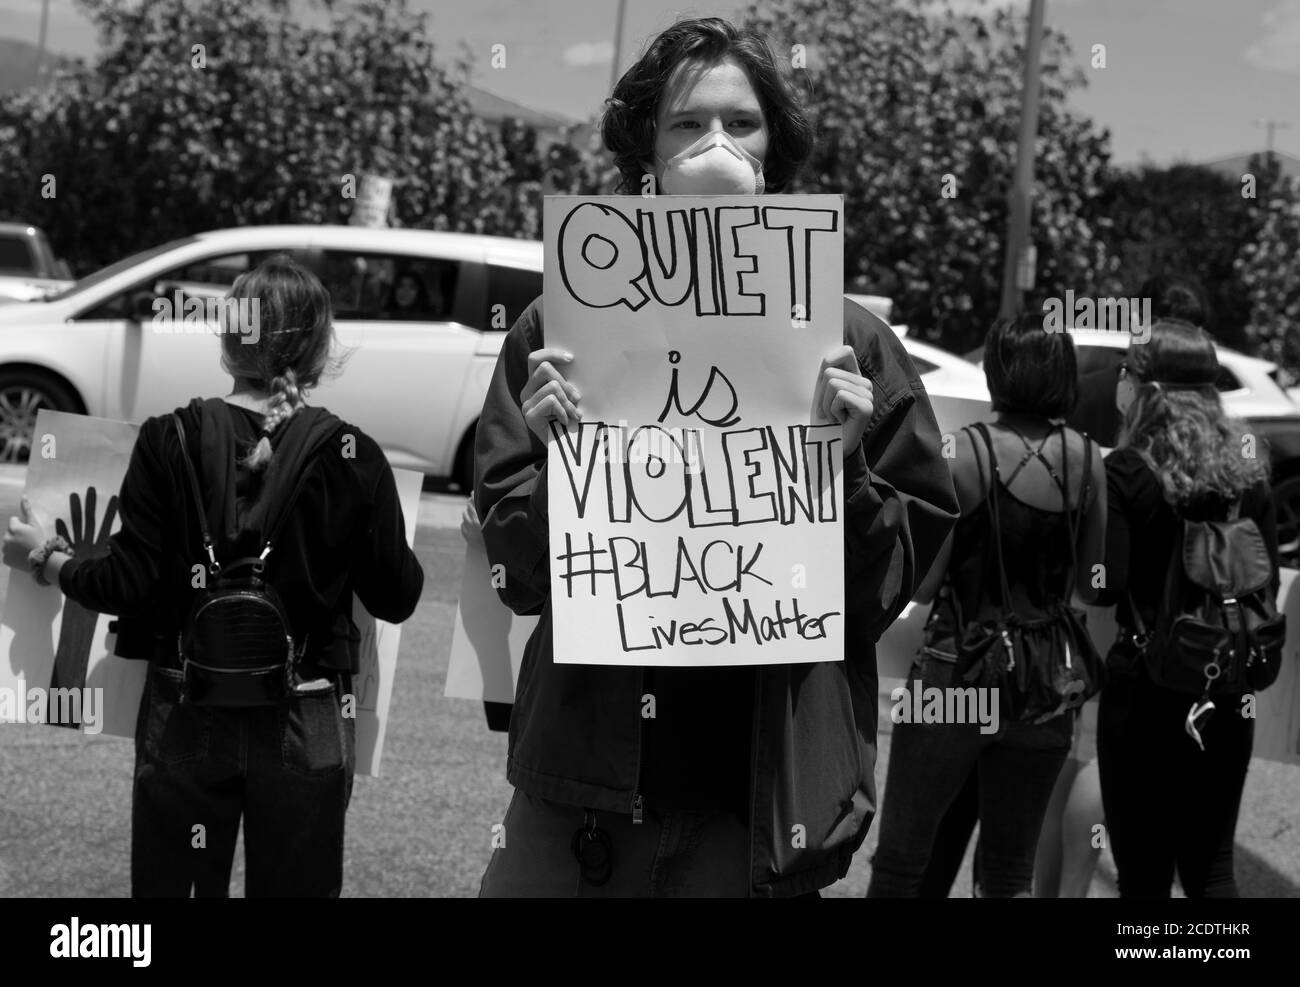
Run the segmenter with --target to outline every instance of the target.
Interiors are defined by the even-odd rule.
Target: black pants
[[[1117,865],[1121,898],[1169,898],[1175,868],[1186,897],[1238,897],[1233,858],[1235,827],[1253,742],[1254,718],[1243,717],[1241,702],[1222,701],[1201,733],[1206,749],[1201,751],[1183,728],[1193,698],[1158,688],[1142,673],[1111,680],[1101,694],[1098,724],[1098,755],[1101,787],[1110,846]]]
[[[981,835],[979,847],[981,893],[988,897],[1011,897],[1031,894],[1036,846],[1047,804],[1072,742],[1074,713],[1070,712],[1039,725],[1003,722],[987,735],[979,724],[900,722],[893,729],[888,771],[868,897],[918,897],[933,893],[937,877],[928,870],[948,809],[963,793],[973,772],[977,774]],[[907,681],[915,688],[961,687],[955,665],[923,651],[912,667]]]
[[[351,688],[347,675],[323,688],[299,689],[284,706],[237,709],[213,708],[177,703],[180,673],[151,664],[137,725],[135,778],[133,789],[131,871],[133,897],[227,897],[238,830],[243,818],[246,865],[246,892],[249,897],[336,897],[341,891],[345,810],[351,793],[355,760],[355,720],[342,715],[340,696]]]

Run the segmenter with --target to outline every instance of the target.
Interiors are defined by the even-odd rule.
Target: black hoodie
[[[236,465],[260,435],[262,415],[217,399],[195,399],[178,411],[198,477],[218,562],[259,555],[264,521],[274,518],[301,474],[302,491],[280,530],[267,561],[267,578],[280,595],[292,621],[296,639],[308,633],[308,659],[327,669],[356,671],[358,635],[350,617],[353,591],[378,619],[400,623],[412,614],[423,587],[423,571],[405,539],[405,524],[392,472],[379,446],[368,435],[319,408],[303,408],[272,435],[273,459],[261,474]],[[193,567],[207,562],[173,418],[169,413],[143,422],[119,496],[121,528],[109,541],[108,554],[92,559],[75,558],[60,571],[60,585],[66,595],[90,609],[120,615],[116,652],[123,657],[174,663],[176,634],[194,598]]]

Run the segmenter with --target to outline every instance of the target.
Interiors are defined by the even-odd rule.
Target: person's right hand
[[[565,427],[582,419],[577,405],[580,395],[576,387],[567,381],[558,367],[569,364],[574,360],[572,354],[556,348],[542,348],[529,354],[530,378],[521,392],[522,406],[528,428],[545,442],[550,438],[549,424],[553,419]]]

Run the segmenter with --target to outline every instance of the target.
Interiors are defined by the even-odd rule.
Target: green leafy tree
[[[1007,198],[1013,176],[1020,116],[1025,24],[1021,9],[975,16],[943,7],[876,0],[780,0],[749,7],[743,19],[768,36],[778,54],[789,58],[795,78],[802,79],[817,133],[816,151],[796,191],[843,193],[846,211],[846,280],[894,297],[896,320],[909,322],[920,335],[962,352],[978,344],[999,309],[1008,213]],[[1049,29],[1044,40],[1032,239],[1037,249],[1036,277],[1038,294],[1090,293],[1114,267],[1099,236],[1103,222],[1088,205],[1101,192],[1110,136],[1065,106],[1068,93],[1086,81],[1063,36]]]
[[[410,12],[406,0],[325,6],[323,27],[298,22],[283,0],[148,0],[129,6],[105,0],[80,0],[100,32],[102,54],[93,64],[64,69],[49,89],[11,94],[0,100],[0,180],[8,191],[5,213],[43,226],[77,270],[85,271],[148,245],[206,229],[249,224],[346,222],[353,206],[344,178],[372,171],[395,178],[394,218],[398,225],[511,235],[536,235],[536,222],[518,209],[518,192],[500,133],[473,115],[463,92],[469,66],[463,54],[447,65],[435,61],[427,15]],[[47,194],[47,174],[55,179],[55,196]]]

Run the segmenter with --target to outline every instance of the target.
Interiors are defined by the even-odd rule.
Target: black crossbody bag
[[[205,513],[200,486],[187,447],[183,426],[177,416],[173,416],[196,509],[207,559],[205,579],[177,636],[177,653],[182,671],[181,702],[220,707],[251,707],[277,705],[288,699],[293,690],[295,666],[306,651],[307,637],[299,645],[295,642],[291,622],[277,592],[265,579],[266,560],[283,523],[287,519],[303,487],[312,462],[308,460],[275,523],[268,526],[270,532],[260,556],[241,558],[224,565],[217,560]]]

